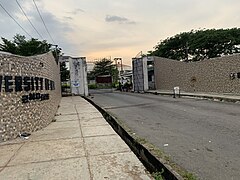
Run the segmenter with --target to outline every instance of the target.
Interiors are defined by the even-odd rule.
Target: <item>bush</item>
[[[95,84],[89,84],[88,87],[90,89],[96,89],[97,87],[97,85]]]
[[[70,85],[68,84],[62,84],[61,87],[64,88],[70,88]]]

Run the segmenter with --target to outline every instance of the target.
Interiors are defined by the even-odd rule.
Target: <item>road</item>
[[[92,100],[99,105],[104,108],[122,121],[133,131],[139,136],[145,139],[156,146],[170,156],[173,161],[194,174],[201,179],[216,180],[238,180],[240,177],[240,105],[238,104],[186,98],[173,98],[169,96],[165,96],[146,94],[112,92],[98,93],[94,92]]]

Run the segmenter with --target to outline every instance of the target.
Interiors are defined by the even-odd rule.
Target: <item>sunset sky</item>
[[[161,40],[179,33],[189,31],[193,29],[226,28],[240,27],[240,15],[239,10],[240,4],[240,0],[174,0],[170,1],[156,0],[57,0],[35,0],[36,3],[54,42],[49,37],[39,16],[32,0],[17,0],[31,21],[43,38],[49,42],[58,44],[66,55],[77,56],[86,56],[88,60],[98,59],[104,57],[123,57],[123,64],[131,64],[131,58],[134,57],[142,50],[144,54],[149,50],[153,50],[153,47]],[[16,0],[0,0],[1,4],[32,37],[42,40],[30,24],[18,6]],[[0,6],[0,36],[10,39],[17,33],[24,35],[28,38],[30,38],[8,15]]]

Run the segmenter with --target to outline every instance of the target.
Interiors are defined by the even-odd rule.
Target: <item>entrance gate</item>
[[[63,95],[67,94],[76,95],[88,96],[88,92],[87,73],[86,59],[85,57],[81,57],[75,58],[68,56],[64,56],[59,59],[60,63],[63,62],[69,62],[70,77],[70,81],[66,83],[70,84],[67,86],[62,85]]]

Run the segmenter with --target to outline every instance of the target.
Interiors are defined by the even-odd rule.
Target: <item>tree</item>
[[[70,76],[70,71],[67,69],[66,64],[67,63],[63,62],[61,63],[60,64],[61,79],[61,82],[69,80]]]
[[[8,40],[5,38],[1,38],[3,43],[0,43],[0,49],[1,51],[10,52],[10,53],[19,55],[24,56],[30,56],[34,55],[41,54],[48,52],[51,50],[51,44],[47,43],[47,41],[43,40],[44,41],[40,41],[36,39],[32,38],[29,40],[27,40],[25,36],[23,36],[18,34],[14,36],[12,41]]]
[[[117,83],[118,77],[118,71],[115,65],[113,65],[113,61],[112,61],[108,59],[105,58],[99,61],[95,62],[95,65],[92,72],[88,74],[89,79],[93,79],[95,77],[102,75],[108,75],[112,76],[114,84],[116,81]]]
[[[178,60],[184,60],[197,61],[216,57],[220,57],[224,55],[228,55],[238,53],[240,52],[240,28],[235,28],[231,29],[218,29],[200,30],[181,33],[174,36],[166,39],[160,42],[154,47],[154,51],[150,51],[148,55],[152,55]]]

